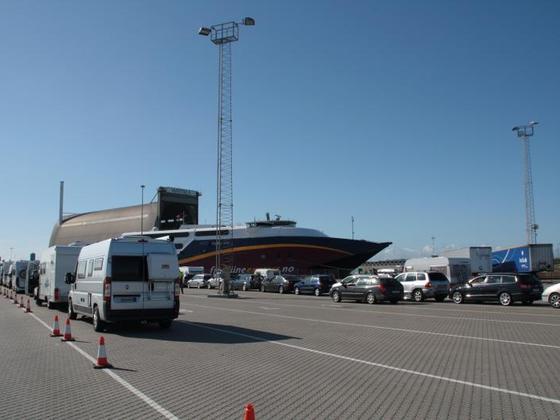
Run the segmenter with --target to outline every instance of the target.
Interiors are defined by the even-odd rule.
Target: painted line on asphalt
[[[513,395],[552,403],[556,404],[560,404],[560,399],[551,398],[533,394],[521,392],[504,388],[456,379],[449,377],[422,372],[390,365],[359,359],[309,348],[271,340],[243,333],[230,331],[214,327],[204,326],[186,321],[184,322],[195,327],[238,336],[251,339],[260,342],[265,342],[270,344],[307,352],[321,355],[343,360],[367,365],[417,376],[468,386],[476,388],[499,392],[505,394]]]
[[[128,382],[115,373],[108,369],[101,369],[101,371],[107,374],[131,392],[164,417],[170,419],[178,420],[178,417],[173,414],[143,393]],[[88,360],[94,364],[96,364],[96,359],[72,342],[65,342],[71,347]],[[31,316],[51,332],[51,327],[33,313],[30,313]]]
[[[429,335],[452,338],[508,344],[555,349],[560,351],[560,346],[529,342],[472,336],[456,334],[425,331],[410,329],[367,324],[354,323],[339,321],[334,321],[310,318],[306,318],[287,315],[267,313],[243,310],[200,305],[193,305],[209,309],[216,309],[226,311],[244,313],[255,315],[262,315],[271,317],[288,319],[300,321],[312,322],[344,326],[361,327],[381,330],[401,332],[422,335]]]
[[[332,309],[340,311],[345,311],[366,314],[380,314],[396,316],[421,317],[424,318],[446,319],[466,321],[478,321],[499,323],[532,325],[556,327],[560,327],[560,324],[531,321],[513,320],[506,320],[487,318],[459,317],[454,317],[442,315],[429,314],[411,313],[407,312],[385,311],[380,310],[375,305],[371,305],[369,310],[361,310],[351,309],[347,307],[343,303],[337,304],[341,306],[336,308],[331,304],[324,303],[314,308]],[[272,299],[275,305],[282,307],[294,307],[304,309],[309,309],[309,307],[297,304],[282,303],[278,302],[278,299]],[[263,304],[262,300],[259,302],[245,300],[242,302],[257,304]],[[187,297],[202,298],[206,296],[200,296],[191,295]],[[427,308],[427,310],[431,310],[431,308]]]

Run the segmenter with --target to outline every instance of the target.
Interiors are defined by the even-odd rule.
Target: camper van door
[[[148,280],[145,284],[146,291],[145,294],[146,298],[144,302],[144,309],[152,309],[173,308],[174,304],[174,294],[175,282],[178,276],[179,269],[176,254],[147,254],[148,272]]]

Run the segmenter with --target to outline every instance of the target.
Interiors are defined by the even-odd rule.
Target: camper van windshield
[[[141,280],[147,281],[148,276],[147,261],[146,257],[138,256],[112,256],[112,270],[111,280],[115,282],[123,281],[121,282],[143,281]]]

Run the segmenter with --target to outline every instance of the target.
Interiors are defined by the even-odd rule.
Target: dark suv
[[[331,276],[327,275],[313,275],[302,278],[302,280],[294,285],[294,292],[297,296],[299,294],[310,293],[319,296],[330,291],[331,287],[335,282],[335,280]]]
[[[366,302],[371,304],[383,301],[389,301],[392,303],[396,303],[403,298],[403,286],[397,280],[390,278],[381,278],[374,276],[360,277],[354,280],[352,275],[349,280],[342,282],[332,287],[329,294],[335,303],[345,299]]]
[[[502,305],[506,306],[510,305],[515,301],[520,301],[525,304],[529,304],[536,300],[541,299],[541,295],[543,291],[543,287],[539,279],[533,273],[492,273],[479,276],[470,280],[465,284],[451,289],[449,295],[454,302],[459,304],[465,301],[497,301]]]

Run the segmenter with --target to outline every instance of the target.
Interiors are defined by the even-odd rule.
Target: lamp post
[[[534,134],[534,127],[539,123],[535,121],[531,121],[527,125],[517,126],[513,127],[512,131],[516,132],[518,138],[522,141],[524,149],[524,189],[525,199],[526,221],[525,225],[527,243],[532,244],[536,243],[537,233],[538,226],[535,221],[535,214],[533,188],[532,173],[530,153],[529,140]]]
[[[141,185],[141,235],[143,235],[143,216],[144,198],[144,193],[145,185]]]
[[[255,20],[250,17],[245,17],[239,22],[233,21],[200,28],[198,34],[204,36],[210,36],[211,41],[219,47],[218,117],[217,160],[216,226],[215,257],[214,276],[223,271],[221,292],[229,296],[229,276],[233,266],[233,252],[224,253],[225,248],[233,248],[233,189],[232,174],[233,170],[232,159],[232,58],[231,43],[239,40],[239,25],[251,26],[255,25]],[[224,241],[226,234],[228,238]]]

